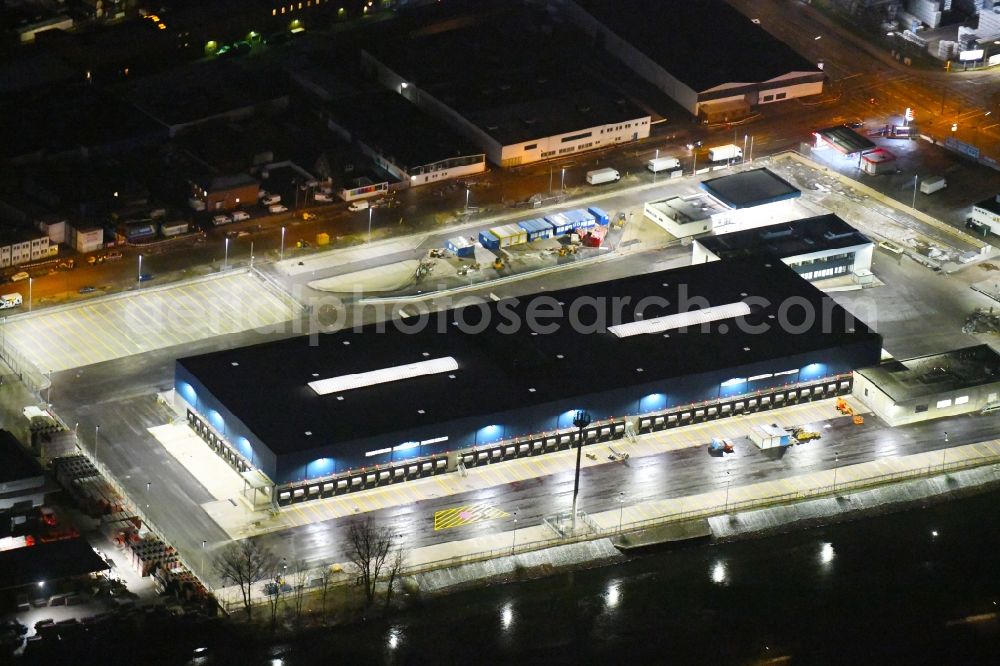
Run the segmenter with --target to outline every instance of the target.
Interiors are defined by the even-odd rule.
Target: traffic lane
[[[739,440],[737,453],[720,458],[710,456],[706,444],[657,455],[583,468],[581,472],[580,495],[581,509],[588,512],[605,511],[642,501],[674,498],[792,476],[832,470],[841,466],[866,462],[887,456],[905,455],[992,439],[1000,426],[1000,415],[968,416],[890,429],[873,416],[867,414],[865,425],[855,426],[849,416],[829,420],[830,429],[817,422],[822,439],[784,449],[760,450],[746,440]],[[568,510],[572,497],[573,471],[561,473],[365,513],[380,524],[390,525],[409,549],[514,529],[513,520],[484,521],[448,530],[434,530],[433,514],[452,507],[487,503],[517,517],[520,526],[539,525],[544,517]],[[347,553],[342,546],[348,523],[354,517],[333,519],[254,538],[277,552],[284,547],[292,547],[297,557],[307,557],[312,563],[333,562]],[[595,444],[584,450],[603,456],[607,447]]]

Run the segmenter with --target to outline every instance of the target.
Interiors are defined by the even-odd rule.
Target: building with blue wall
[[[177,394],[250,461],[278,483],[318,477],[572,427],[572,412],[587,408],[596,419],[636,415],[831,377],[879,362],[882,338],[778,260],[734,259],[482,304],[317,336],[306,336],[177,360],[175,384]]]

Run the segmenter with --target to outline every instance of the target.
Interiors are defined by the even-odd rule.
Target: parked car
[[[316,192],[314,195],[314,200],[318,202],[332,202],[333,200],[332,196],[329,194],[321,192]]]
[[[12,275],[10,279],[13,282],[21,281],[29,279],[30,276],[28,272],[21,271]]]
[[[261,202],[265,205],[271,205],[279,203],[281,200],[281,196],[276,194],[270,194],[262,198]]]
[[[141,273],[138,277],[139,282],[143,282],[152,280],[155,276],[153,274],[147,273]]]
[[[268,211],[273,214],[282,213],[288,211],[287,207],[280,204],[273,204],[268,206]]]
[[[250,219],[249,213],[242,211],[237,211],[232,214],[232,220],[235,222],[244,221]]]
[[[83,294],[87,294],[95,292],[96,288],[92,286],[87,285],[82,287],[78,290],[78,293]]]
[[[366,200],[362,200],[360,201],[354,201],[349,204],[349,211],[355,212],[365,210],[369,208],[369,202]]]
[[[231,218],[227,215],[223,214],[221,215],[215,215],[212,219],[213,225],[223,225],[231,222],[236,218]]]

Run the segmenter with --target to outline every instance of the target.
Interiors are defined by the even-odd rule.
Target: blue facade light
[[[179,381],[176,386],[178,392],[184,400],[193,405],[197,405],[197,393],[191,384],[183,381]]]
[[[818,363],[814,362],[807,365],[800,370],[799,377],[800,382],[801,381],[818,378],[826,375],[826,365],[822,363]]]
[[[721,383],[720,386],[719,397],[721,397],[740,394],[746,390],[747,378],[731,378]]]
[[[560,414],[557,418],[556,429],[561,429],[574,427],[573,422],[574,417],[578,410],[576,409],[571,409]]]
[[[221,433],[225,434],[225,421],[219,412],[213,409],[209,409],[206,415],[210,424]]]
[[[235,439],[234,444],[239,452],[246,458],[251,461],[253,461],[253,449],[249,441],[246,437],[240,436]]]
[[[306,478],[322,477],[334,473],[336,466],[334,458],[324,457],[312,461],[307,463],[305,473]]]
[[[653,393],[642,397],[639,402],[639,413],[646,413],[665,409],[667,405],[666,395],[661,393]]]
[[[496,441],[503,438],[503,428],[501,425],[493,424],[479,429],[476,433],[475,438],[475,445]]]

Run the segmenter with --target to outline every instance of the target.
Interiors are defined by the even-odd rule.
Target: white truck
[[[0,296],[0,309],[7,309],[16,307],[21,305],[23,301],[21,294],[14,292],[16,293],[7,294]]]
[[[920,191],[925,194],[931,194],[945,188],[947,186],[946,179],[940,176],[928,178],[922,181],[919,186]]]
[[[619,172],[612,168],[604,168],[595,170],[586,173],[586,180],[588,184],[595,185],[619,181],[621,176]]]
[[[742,158],[742,149],[738,146],[734,144],[729,144],[721,146],[713,147],[709,148],[709,157],[710,161],[715,162]]]
[[[652,159],[647,162],[647,169],[654,173],[667,170],[674,170],[680,168],[680,160],[674,157],[662,157],[658,158]]]

